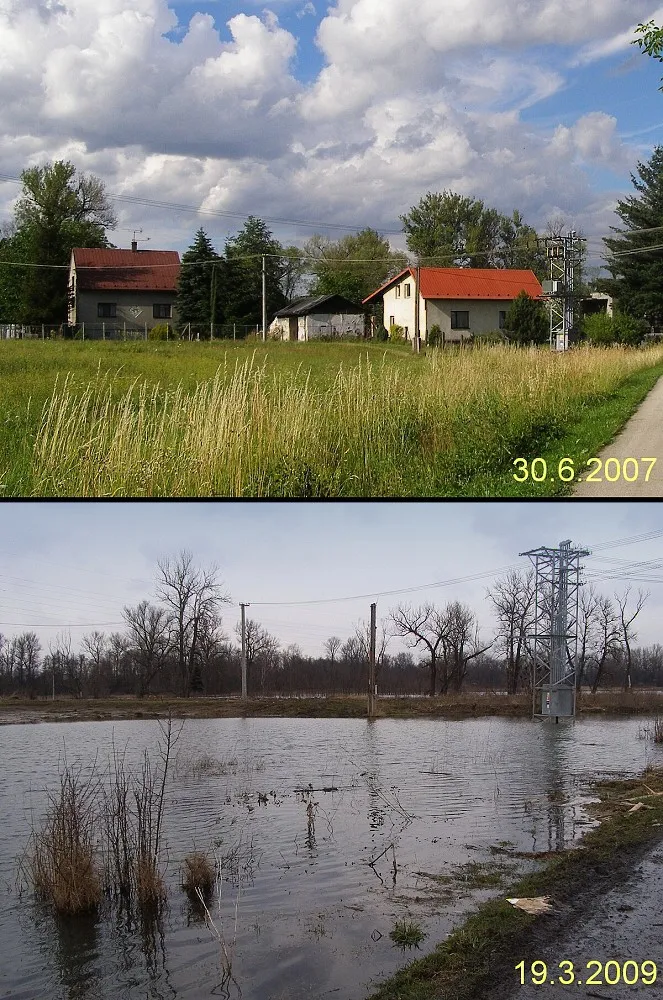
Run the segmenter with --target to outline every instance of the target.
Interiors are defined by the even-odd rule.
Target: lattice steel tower
[[[543,288],[550,312],[550,347],[559,351],[567,351],[569,344],[569,334],[573,327],[574,319],[574,281],[575,271],[582,258],[581,244],[587,241],[577,236],[575,231],[570,231],[567,236],[551,237],[545,238],[546,253],[550,267],[550,279],[543,282]]]
[[[580,558],[590,554],[587,550],[571,549],[571,540],[560,542],[559,548],[540,547],[520,554],[529,557],[535,567],[535,615],[529,638],[532,657],[533,716],[546,718],[575,717],[578,610],[579,595],[581,584]]]

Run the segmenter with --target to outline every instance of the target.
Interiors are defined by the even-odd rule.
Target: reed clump
[[[123,389],[118,376],[101,376],[87,385],[76,385],[69,375],[44,405],[33,453],[30,489],[38,495],[131,496],[195,495],[320,497],[382,495],[451,495],[470,477],[501,470],[517,455],[536,448],[581,416],[588,403],[609,397],[629,376],[663,362],[663,347],[634,350],[579,348],[560,356],[548,350],[516,348],[502,345],[455,351],[433,351],[414,368],[364,360],[350,368],[341,367],[329,384],[312,384],[311,373],[302,367],[288,375],[248,359],[230,370],[226,362],[211,379],[186,390],[182,385],[167,389],[139,380]]]
[[[76,915],[96,909],[103,898],[103,872],[97,855],[95,840],[97,815],[96,810],[95,788],[77,772],[68,768],[60,776],[59,790],[49,796],[49,805],[40,829],[33,831],[31,845],[28,852],[28,868],[36,894],[52,905],[59,914]]]
[[[216,867],[203,852],[196,851],[186,856],[183,863],[182,886],[189,899],[193,902],[199,902],[198,889],[207,902],[211,896],[216,880]]]

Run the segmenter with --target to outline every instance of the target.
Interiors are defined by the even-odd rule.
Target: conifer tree
[[[202,333],[206,335],[210,322],[221,323],[223,316],[223,288],[224,262],[222,257],[216,252],[210,239],[201,226],[196,233],[192,244],[182,255],[180,274],[178,285],[177,310],[180,323],[196,325],[202,327]]]

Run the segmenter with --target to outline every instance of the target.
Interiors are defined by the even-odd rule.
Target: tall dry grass
[[[95,780],[84,778],[70,767],[61,772],[58,791],[50,795],[48,808],[40,828],[33,831],[27,859],[28,869],[36,893],[63,915],[75,915],[93,910],[100,904],[103,894],[103,873],[96,849],[96,829],[97,817]]]
[[[113,376],[101,376],[88,385],[77,386],[69,376],[45,404],[33,456],[32,491],[38,495],[131,496],[221,495],[226,496],[314,496],[435,494],[446,484],[500,467],[547,435],[563,429],[588,400],[606,396],[630,375],[663,361],[663,347],[652,347],[641,351],[583,348],[561,355],[545,350],[499,346],[431,353],[413,370],[365,361],[349,369],[341,368],[329,386],[316,386],[303,368],[293,375],[274,372],[252,360],[220,368],[214,378],[187,392],[182,386],[168,390],[137,380],[129,390],[119,393]]]

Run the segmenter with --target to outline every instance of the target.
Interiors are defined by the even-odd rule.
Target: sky
[[[264,218],[282,243],[300,245],[316,231],[336,237],[369,225],[388,235],[394,247],[404,248],[400,219],[427,191],[453,190],[509,213],[516,207],[541,232],[550,217],[559,217],[589,238],[590,262],[599,263],[600,239],[616,221],[615,203],[632,190],[629,176],[663,138],[663,95],[658,89],[663,67],[630,44],[638,22],[663,22],[663,5],[646,0],[372,0],[131,0],[0,0],[0,175],[0,208],[0,222],[10,219],[22,168],[60,158],[102,178],[115,201],[119,227],[109,236],[117,246],[128,246],[135,228],[143,248],[184,250],[202,224],[219,250],[250,214]],[[193,209],[175,211],[162,203]]]
[[[347,640],[359,623],[369,619],[371,601],[377,601],[378,622],[400,603],[416,605],[429,601],[441,606],[454,599],[470,604],[479,619],[482,638],[490,639],[494,625],[485,590],[509,568],[526,569],[530,562],[518,553],[542,546],[556,547],[565,539],[593,554],[583,560],[584,576],[608,597],[630,585],[634,596],[640,587],[651,595],[638,621],[638,645],[663,642],[663,548],[662,503],[657,502],[360,502],[41,502],[0,503],[0,632],[8,637],[29,630],[37,632],[45,654],[60,632],[68,630],[75,650],[84,633],[120,631],[123,606],[154,598],[157,561],[188,548],[199,566],[218,566],[218,578],[231,602],[223,608],[223,629],[231,636],[239,619],[239,601],[251,604],[246,615],[260,622],[285,647],[296,643],[306,654],[322,655],[323,641],[333,634]],[[655,560],[654,566],[632,568],[634,563]],[[388,650],[395,653],[404,648],[394,640]]]

